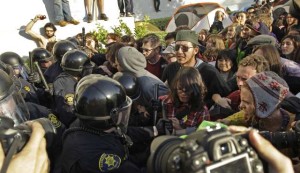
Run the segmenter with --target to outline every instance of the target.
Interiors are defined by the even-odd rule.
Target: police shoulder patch
[[[48,118],[51,122],[55,128],[57,128],[61,126],[61,123],[54,114],[50,113],[48,116]]]
[[[30,92],[30,87],[29,86],[25,86],[23,87],[25,91]]]
[[[118,155],[110,154],[103,153],[100,157],[99,160],[99,167],[100,171],[105,172],[106,172],[119,168],[119,167],[121,163],[121,159]]]
[[[64,98],[65,99],[65,103],[68,105],[72,106],[74,103],[74,94],[66,94]]]

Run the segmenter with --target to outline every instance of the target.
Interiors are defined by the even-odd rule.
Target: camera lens
[[[168,169],[169,166],[170,168],[170,157],[173,152],[177,149],[179,149],[179,145],[183,142],[183,139],[173,136],[160,136],[156,138],[152,141],[151,148],[151,154],[149,158],[147,163],[148,171],[150,173],[170,173],[173,172]]]

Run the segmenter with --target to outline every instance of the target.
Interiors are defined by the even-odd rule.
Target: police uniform
[[[128,159],[129,154],[128,149],[129,144],[131,144],[131,140],[125,135],[128,123],[132,101],[126,94],[125,90],[120,83],[108,77],[94,74],[86,76],[79,81],[76,87],[76,91],[74,100],[75,114],[78,118],[65,133],[63,139],[63,145],[62,160],[64,160],[63,165],[63,172],[68,173],[91,172],[141,172],[139,168]]]
[[[44,76],[48,84],[49,83],[53,83],[56,78],[59,74],[63,72],[63,71],[60,65],[60,62],[57,61],[54,63],[45,71]]]
[[[31,102],[39,104],[39,101],[38,96],[35,89],[32,85],[32,84],[27,81],[26,80],[22,78],[18,78],[18,83],[16,83],[17,86],[21,93],[21,94],[23,97],[25,101]]]
[[[73,113],[74,109],[73,101],[74,97],[75,88],[78,81],[71,75],[65,72],[62,72],[56,79],[53,84],[54,99],[55,111],[59,117],[59,118],[66,126],[70,126],[71,122],[75,120],[75,117]]]
[[[127,158],[122,139],[115,134],[111,133],[111,134],[100,132],[92,131],[82,128],[78,127],[76,128],[72,128],[66,131],[63,141],[64,145],[62,154],[63,166],[63,172],[68,173],[80,173],[87,172],[91,173],[110,172],[118,172],[122,173],[127,172],[133,173],[142,171],[130,161]]]
[[[47,118],[49,119],[56,130],[56,134],[53,140],[53,142],[51,146],[47,146],[47,152],[51,163],[50,166],[50,172],[54,173],[58,173],[61,172],[62,168],[61,160],[62,144],[62,136],[64,132],[66,129],[64,124],[60,122],[58,118],[47,108],[43,106],[34,103],[28,102],[26,102],[26,105],[29,111],[30,116],[30,120],[34,120],[40,118]]]

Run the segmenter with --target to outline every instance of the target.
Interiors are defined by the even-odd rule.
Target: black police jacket
[[[53,83],[56,78],[59,74],[63,72],[63,71],[60,65],[60,62],[57,61],[53,64],[45,71],[44,76],[48,84],[49,83]]]
[[[30,120],[36,120],[40,118],[48,118],[56,129],[56,134],[53,139],[53,141],[51,145],[47,145],[47,152],[51,163],[50,166],[50,172],[53,173],[60,173],[62,169],[61,166],[61,162],[62,142],[62,136],[64,132],[66,129],[64,124],[60,122],[58,118],[51,112],[51,110],[43,106],[34,103],[26,102],[26,105],[29,111],[30,115]],[[49,144],[49,141],[47,141],[47,144]]]
[[[53,84],[54,105],[54,109],[60,120],[68,127],[75,119],[75,117],[73,113],[74,109],[74,102],[73,104],[74,98],[75,88],[78,81],[72,76],[66,72],[62,72],[55,80]]]
[[[105,172],[122,173],[126,172],[135,173],[141,172],[135,165],[126,158],[125,149],[121,139],[117,135],[113,134],[91,132],[80,127],[75,127],[67,130],[64,135],[63,142],[62,161],[63,159],[63,173],[98,173]]]
[[[27,81],[26,80],[22,78],[18,78],[19,83],[16,84],[17,86],[20,90],[21,94],[23,97],[25,101],[31,102],[39,104],[38,94],[37,96],[36,90],[32,85],[32,84]]]

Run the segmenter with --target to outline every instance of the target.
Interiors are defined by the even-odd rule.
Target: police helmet
[[[18,65],[23,65],[23,62],[21,58],[17,53],[13,52],[5,52],[0,55],[0,60],[6,64],[11,65],[13,68],[18,67],[20,66]]]
[[[14,75],[12,67],[6,64],[0,60],[0,69],[7,73],[10,77],[14,77],[12,76]]]
[[[52,59],[52,55],[49,51],[44,48],[36,48],[32,50],[31,54],[33,62],[39,62],[39,63],[51,61]]]
[[[134,101],[138,99],[140,95],[141,91],[140,92],[140,87],[137,81],[137,79],[133,74],[121,72],[116,72],[118,73],[114,74],[113,79],[117,80],[121,85],[125,88],[127,96],[128,96]]]
[[[80,46],[80,43],[76,37],[68,37],[67,40],[71,42],[77,46]]]
[[[26,106],[22,96],[21,97],[20,92],[18,92],[14,82],[10,76],[4,71],[0,69],[0,116],[8,117],[12,119],[16,125],[17,125],[24,122],[28,120],[29,116],[29,112]]]
[[[75,100],[74,104],[75,108],[75,114],[85,125],[94,129],[107,130],[113,127],[120,127],[125,133],[127,128],[131,107],[132,101],[126,94],[125,90],[122,85],[118,82],[106,76],[101,75],[97,74],[93,74],[84,77],[78,82],[75,93]]]
[[[75,49],[76,50],[71,50],[66,53],[63,57],[61,62],[61,66],[63,70],[74,76],[78,76],[81,77],[84,72],[85,71],[93,68],[93,66],[87,54],[81,50]],[[91,69],[90,71],[92,71]]]
[[[53,48],[53,54],[56,59],[56,60],[60,62],[63,56],[67,51],[72,50],[77,48],[75,44],[70,41],[66,40],[61,40],[57,42],[56,42]]]

